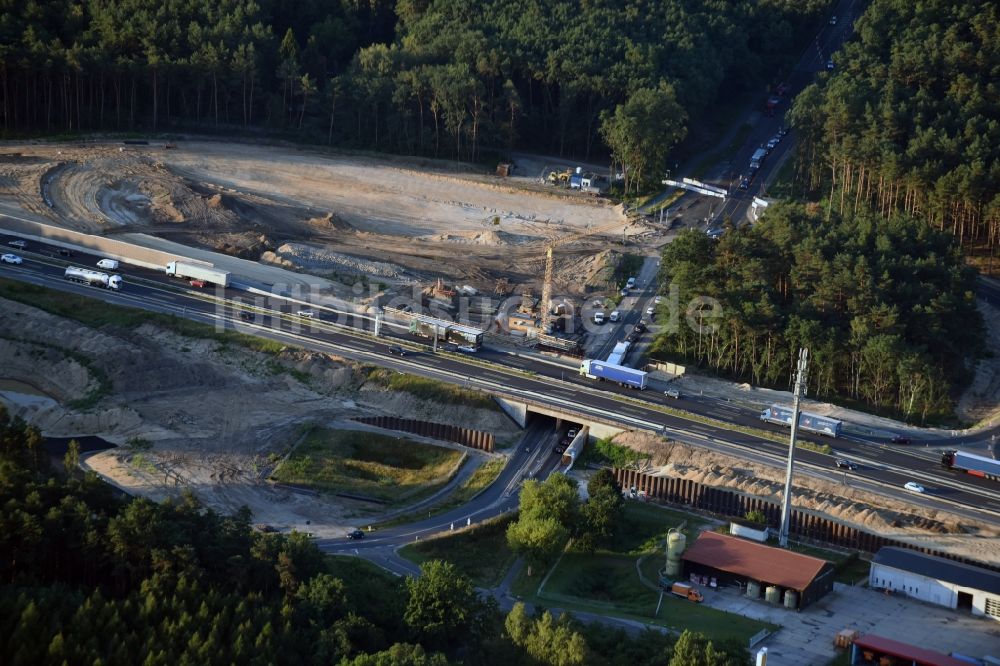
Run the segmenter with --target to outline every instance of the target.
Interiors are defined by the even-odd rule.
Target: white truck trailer
[[[64,278],[70,281],[113,290],[120,290],[122,283],[122,278],[118,275],[110,275],[99,271],[71,266],[66,268]]]
[[[211,266],[174,261],[167,264],[165,273],[169,276],[185,279],[195,282],[211,283],[223,287],[229,287],[229,272],[216,269]]]

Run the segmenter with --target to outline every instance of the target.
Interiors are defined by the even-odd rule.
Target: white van
[[[613,323],[619,321],[620,319],[620,312],[616,310],[612,312],[611,312],[609,317],[609,321]]]
[[[119,266],[119,261],[105,258],[97,262],[97,267],[106,270],[117,270]]]
[[[603,324],[605,317],[604,312],[599,311],[594,313],[594,324]]]
[[[626,287],[629,289],[634,289],[636,285],[636,278],[634,277],[630,277],[627,281]]]

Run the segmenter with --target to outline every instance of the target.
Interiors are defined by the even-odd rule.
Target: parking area
[[[819,665],[826,664],[838,654],[833,643],[837,633],[844,629],[854,629],[863,634],[875,634],[946,654],[953,651],[976,657],[988,655],[1000,656],[1000,621],[973,616],[966,611],[957,611],[916,601],[897,595],[890,596],[865,588],[835,583],[834,590],[821,601],[798,612],[746,598],[735,587],[717,590],[705,589],[705,603],[712,607],[780,625],[782,629],[759,645],[768,647],[768,664],[784,666]]]

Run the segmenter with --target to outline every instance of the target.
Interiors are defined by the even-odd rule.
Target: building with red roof
[[[684,575],[700,581],[704,578],[715,579],[717,585],[739,585],[746,588],[748,596],[756,597],[769,587],[777,588],[786,606],[800,609],[816,601],[832,589],[834,578],[834,565],[828,561],[732,536],[707,531],[701,533],[695,543],[682,554]]]

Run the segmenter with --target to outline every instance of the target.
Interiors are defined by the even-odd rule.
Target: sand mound
[[[975,539],[949,541],[948,550],[986,561],[996,561],[1000,548],[997,544],[1000,530],[991,525],[969,521],[943,511],[918,507],[838,483],[798,474],[795,479],[794,502],[798,508],[879,534],[890,535],[894,538],[947,535],[975,535]],[[780,501],[784,482],[784,469],[748,462],[735,466],[730,458],[706,450],[660,438],[650,433],[628,432],[615,437],[615,443],[626,446],[647,456],[646,473],[690,480],[714,487],[724,488],[771,501]]]

